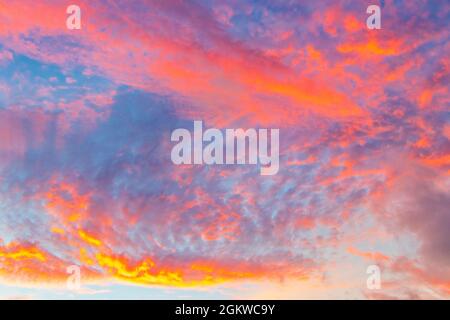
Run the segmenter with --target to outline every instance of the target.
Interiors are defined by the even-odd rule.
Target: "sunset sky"
[[[330,1],[220,0],[90,1],[86,0],[0,0],[0,298],[9,299],[246,299],[450,299],[450,2],[443,0]],[[280,132],[280,169],[275,176],[262,176],[257,165],[174,165],[171,160],[171,132],[177,128],[193,129],[193,120],[201,120],[207,128],[278,128]],[[81,7],[82,30],[68,30],[66,7],[72,3]],[[381,30],[369,30],[366,25],[368,5],[381,6]],[[68,265],[81,267],[81,289],[73,291],[66,287]],[[381,289],[367,288],[367,268],[373,264],[381,269]]]

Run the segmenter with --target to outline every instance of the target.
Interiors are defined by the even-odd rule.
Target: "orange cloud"
[[[347,252],[356,256],[358,256],[370,261],[379,262],[386,262],[390,260],[391,259],[387,256],[379,252],[370,252],[362,251],[354,247],[351,246],[347,248]]]

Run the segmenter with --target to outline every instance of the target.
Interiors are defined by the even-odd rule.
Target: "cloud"
[[[448,196],[449,151],[448,106],[448,4],[427,2],[387,3],[383,9],[383,30],[369,33],[365,28],[365,5],[346,2],[309,3],[219,2],[198,3],[174,1],[126,2],[115,3],[79,1],[83,14],[82,31],[65,29],[65,4],[56,0],[40,3],[14,0],[0,4],[0,35],[0,234],[4,242],[0,245],[0,271],[2,279],[18,281],[21,286],[29,282],[65,281],[67,264],[77,264],[96,281],[120,280],[135,284],[198,287],[250,280],[262,284],[264,297],[278,297],[285,278],[305,285],[305,289],[318,288],[311,296],[356,297],[448,297]],[[227,128],[280,127],[280,172],[273,177],[261,177],[253,166],[174,166],[170,160],[170,133],[177,128],[192,128],[192,120],[203,120],[207,127]],[[387,269],[386,292],[375,295],[365,292],[365,264],[377,262]],[[289,298],[299,294],[294,287],[287,286]]]

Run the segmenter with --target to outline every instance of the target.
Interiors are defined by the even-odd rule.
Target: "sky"
[[[120,1],[0,0],[0,299],[450,299],[450,28],[450,2],[437,0],[336,1],[210,0]],[[175,165],[171,160],[171,132],[179,127],[192,130],[194,120],[203,121],[204,128],[279,128],[280,169],[276,175],[262,176],[257,165]],[[66,26],[68,4],[81,7],[81,30],[69,30]],[[381,29],[368,30],[366,8],[373,3],[381,8]],[[80,267],[80,288],[74,289],[67,286],[69,265]],[[369,286],[371,266],[377,266],[380,287]]]

